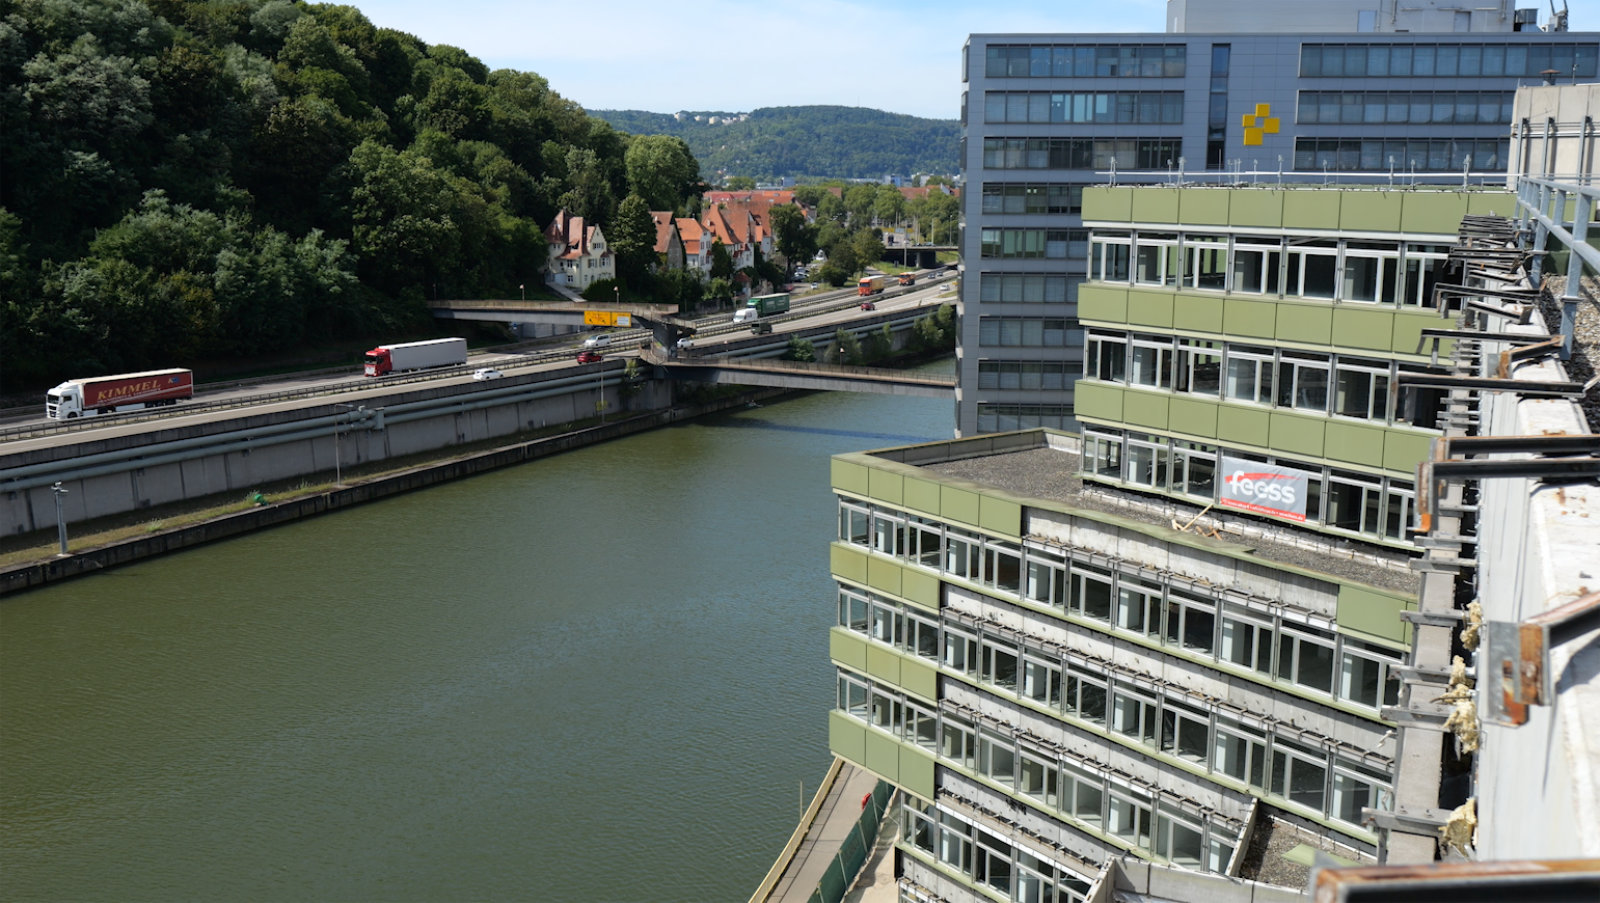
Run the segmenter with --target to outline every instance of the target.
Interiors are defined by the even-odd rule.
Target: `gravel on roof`
[[[1081,481],[1079,454],[1047,446],[1015,452],[1006,452],[921,466],[933,473],[999,489],[1024,497],[1056,502],[1075,508],[1114,515],[1169,529],[1174,518],[1184,524],[1201,513],[1201,508],[1164,497],[1156,498]],[[1242,530],[1246,535],[1229,541],[1268,560],[1341,579],[1413,594],[1418,590],[1418,577],[1406,565],[1412,556],[1396,550],[1330,538],[1311,531],[1282,526],[1230,513],[1222,514],[1215,508],[1197,520],[1196,527],[1217,527],[1226,535]]]

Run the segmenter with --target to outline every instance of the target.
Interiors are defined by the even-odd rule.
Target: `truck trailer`
[[[858,296],[864,297],[881,293],[885,290],[886,282],[886,277],[878,275],[876,276],[863,276],[858,283]]]
[[[367,352],[364,357],[364,374],[369,377],[379,377],[390,373],[462,365],[467,362],[467,344],[465,338],[445,338],[439,339],[379,346]]]
[[[751,322],[788,312],[790,308],[789,295],[785,294],[771,294],[773,295],[756,296],[749,299],[745,307],[735,312],[732,322],[737,323]]]
[[[193,373],[186,369],[164,369],[98,377],[70,379],[48,391],[45,417],[55,420],[67,420],[124,410],[133,410],[173,404],[193,397]]]

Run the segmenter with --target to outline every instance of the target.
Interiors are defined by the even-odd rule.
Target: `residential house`
[[[654,249],[657,256],[658,265],[662,265],[671,270],[681,270],[685,268],[685,246],[678,229],[677,222],[671,211],[651,211],[651,217],[656,229],[656,239]]]
[[[588,225],[583,217],[575,216],[563,208],[545,231],[548,249],[547,282],[581,291],[597,280],[615,278],[615,259],[598,225]]]
[[[703,280],[711,269],[711,240],[700,223],[696,219],[678,216],[675,220],[676,230],[682,243],[685,269],[699,274]]]

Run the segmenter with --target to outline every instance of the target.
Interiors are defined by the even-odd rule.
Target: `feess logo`
[[[1295,485],[1291,481],[1296,478],[1284,474],[1264,473],[1250,473],[1240,470],[1228,476],[1225,480],[1229,493],[1234,496],[1293,505],[1297,495]]]
[[[1219,504],[1225,507],[1284,517],[1298,521],[1305,521],[1305,506],[1310,474],[1293,468],[1225,457],[1221,459],[1221,468],[1226,475],[1223,480]]]

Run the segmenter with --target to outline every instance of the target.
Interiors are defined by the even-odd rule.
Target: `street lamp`
[[[521,293],[521,300],[525,302],[526,298],[525,291],[525,284],[519,284],[519,290]]]
[[[340,441],[342,432],[338,421],[338,417],[336,413],[334,425],[336,477],[336,487],[342,487],[342,458]],[[364,411],[365,407],[347,403],[335,403],[335,408]]]
[[[68,555],[68,540],[62,505],[62,497],[70,491],[62,487],[62,483],[57,480],[52,487],[55,503],[58,525],[58,532],[60,555]]]

